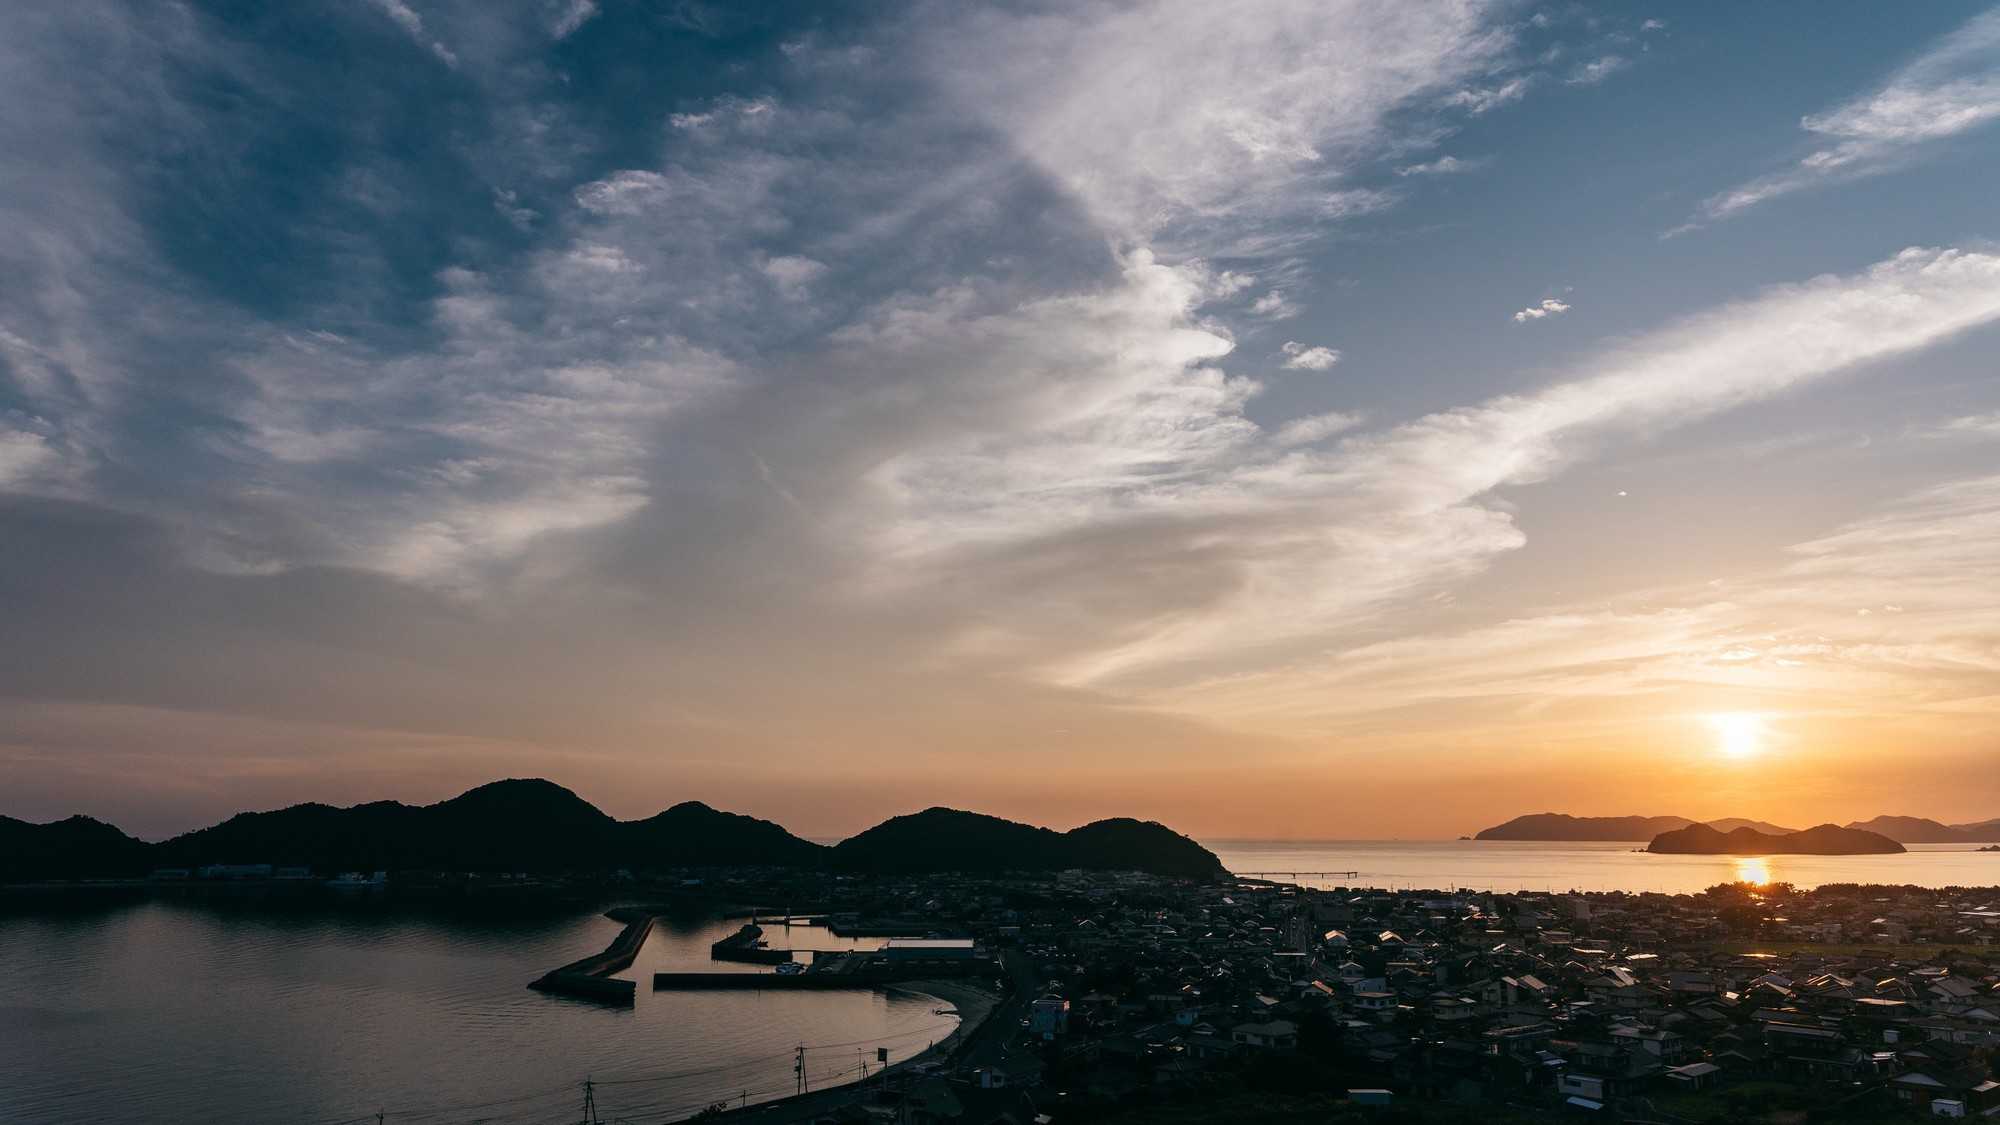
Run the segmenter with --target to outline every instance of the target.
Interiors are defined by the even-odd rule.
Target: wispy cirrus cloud
[[[1194,689],[1202,713],[1255,725],[1284,699],[1322,701],[1291,716],[1300,729],[1329,732],[1394,723],[1417,743],[1472,725],[1497,733],[1533,729],[1535,741],[1616,739],[1635,750],[1649,743],[1682,755],[1658,729],[1720,708],[1766,712],[1781,726],[1819,731],[1814,773],[1875,772],[1879,761],[1870,742],[1893,730],[1893,737],[1981,745],[2000,707],[1993,685],[2000,663],[1990,641],[2000,623],[1988,592],[2000,575],[2000,479],[1972,476],[1926,486],[1818,537],[1792,545],[1769,567],[1734,570],[1710,581],[1624,590],[1613,604],[1549,605],[1471,626],[1431,628],[1341,647],[1284,674],[1213,682]],[[1836,743],[1841,734],[1875,727],[1854,746]]]
[[[1483,161],[1462,159],[1446,154],[1433,160],[1397,168],[1397,175],[1405,177],[1418,176],[1440,176],[1461,174],[1475,170],[1483,165]]]
[[[1088,336],[1123,357],[1120,380],[1095,382],[1096,397],[1018,415],[1002,430],[895,457],[877,476],[891,520],[876,556],[877,581],[935,583],[943,572],[988,609],[979,651],[1010,651],[1069,681],[1176,693],[1211,675],[1255,679],[1248,667],[1285,665],[1385,608],[1474,575],[1524,540],[1505,509],[1489,501],[1495,489],[1544,480],[1586,460],[1613,439],[1644,436],[1854,368],[1941,342],[2000,319],[2000,258],[1983,253],[1912,249],[1858,274],[1784,286],[1657,331],[1587,365],[1576,380],[1346,438],[1318,453],[1275,441],[1240,416],[1256,385],[1230,381],[1212,366],[1230,345],[1187,322],[1202,295],[1161,264],[1136,261],[1115,304],[1128,329],[1093,320]],[[1097,307],[1093,301],[1023,311],[1006,331],[1090,364],[1046,316]],[[1122,332],[1180,344],[1133,351]]]
[[[1710,219],[1724,218],[1774,198],[1823,184],[1889,171],[1921,157],[1932,144],[2000,120],[2000,8],[1973,18],[1888,79],[1879,90],[1800,121],[1802,129],[1835,142],[1801,157],[1793,166],[1705,199],[1701,214]]]
[[[1630,65],[1629,60],[1617,55],[1607,55],[1582,66],[1565,79],[1565,83],[1571,85],[1596,85]]]
[[[457,66],[458,57],[439,40],[429,34],[420,15],[402,0],[374,0],[375,4],[413,40],[426,47],[438,58],[449,66]]]
[[[1383,206],[1391,197],[1341,183],[1358,163],[1420,145],[1436,133],[1422,121],[1398,122],[1398,111],[1454,107],[1474,112],[1524,93],[1525,86],[1485,87],[1510,68],[1510,36],[1491,19],[1500,6],[1469,0],[1417,9],[1397,5],[1286,3],[1266,5],[1254,21],[1206,4],[1172,3],[1140,7],[1094,3],[1028,15],[988,13],[975,18],[976,35],[957,27],[939,57],[971,104],[982,107],[1028,156],[1074,194],[1113,238],[1165,252],[1171,244],[1199,252],[1267,252],[1296,240],[1295,220],[1352,214]],[[977,43],[980,65],[960,56]]]

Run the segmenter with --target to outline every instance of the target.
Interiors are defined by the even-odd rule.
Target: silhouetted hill
[[[511,779],[488,784],[432,806],[410,806],[386,800],[343,809],[313,802],[270,812],[240,814],[221,824],[168,840],[156,849],[159,865],[194,866],[217,862],[268,862],[281,866],[305,866],[317,872],[421,868],[451,871],[554,870],[601,866],[615,851],[617,822],[565,788],[540,779]]]
[[[1648,840],[1663,832],[1685,827],[1696,822],[1688,818],[1675,816],[1578,817],[1555,813],[1542,813],[1522,816],[1476,833],[1476,840],[1555,841],[1627,841]]]
[[[2000,818],[1985,821],[1951,825],[1952,828],[1964,834],[1966,839],[1973,842],[2000,842]]]
[[[342,808],[312,802],[268,812],[245,813],[158,844],[146,844],[84,817],[42,826],[0,817],[0,882],[144,875],[159,867],[198,868],[215,863],[303,867],[322,877],[350,871],[429,869],[450,872],[536,872],[744,865],[842,868],[869,871],[1018,870],[1144,870],[1162,874],[1203,876],[1223,873],[1219,860],[1198,843],[1155,823],[1124,819],[1104,820],[1064,833],[979,814],[936,808],[886,822],[831,849],[802,839],[774,823],[686,801],[642,821],[618,822],[569,790],[543,779],[513,779],[484,785],[428,807],[383,801]]]
[[[827,862],[835,868],[879,872],[1109,870],[1140,870],[1158,874],[1204,877],[1223,873],[1221,861],[1200,844],[1157,823],[1121,818],[1095,822],[1064,833],[977,813],[934,807],[919,813],[894,818],[834,846]]]
[[[1957,843],[1972,842],[1972,837],[1966,833],[1930,819],[1902,816],[1883,815],[1869,820],[1849,823],[1846,828],[1875,832],[1903,844],[1922,843]]]
[[[1784,835],[1796,833],[1799,829],[1775,825],[1768,822],[1733,817],[1712,820],[1704,822],[1710,827],[1724,833],[1732,832],[1737,829],[1746,827],[1759,832],[1772,835]]]
[[[1201,878],[1220,875],[1225,871],[1218,857],[1197,842],[1158,823],[1127,818],[1114,818],[1086,824],[1062,835],[1078,861],[1073,865],[1096,870],[1138,870],[1159,874]]]
[[[1906,852],[1904,845],[1877,833],[1825,824],[1792,834],[1769,835],[1747,828],[1721,833],[1703,823],[1662,833],[1650,842],[1646,850],[1653,853],[1748,856],[1793,854],[1816,855],[1889,854]]]
[[[0,816],[0,883],[40,879],[67,879],[142,875],[150,870],[150,846],[108,824],[80,815],[51,823],[37,824]]]
[[[540,779],[510,779],[481,786],[449,800],[423,808],[420,823],[428,831],[419,839],[420,851],[432,857],[429,862],[414,862],[405,866],[469,870],[586,868],[605,864],[619,851],[618,822],[565,787]]]
[[[1072,867],[1060,833],[988,815],[935,807],[917,813],[894,817],[832,847],[828,863],[842,869],[882,872],[1057,870]]]
[[[219,824],[175,837],[154,846],[155,867],[195,867],[211,863],[267,862],[280,866],[303,866],[317,871],[374,870],[393,865],[411,850],[412,841],[421,834],[418,808],[391,801],[380,801],[344,809],[313,802],[271,811],[240,813]]]
[[[634,866],[731,865],[810,866],[820,863],[829,849],[796,836],[775,823],[743,815],[719,811],[698,801],[680,803],[646,820],[622,823],[618,828]]]

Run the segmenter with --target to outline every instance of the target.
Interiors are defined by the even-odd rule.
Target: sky
[[[502,776],[547,776],[624,819],[693,799],[827,837],[940,803],[1062,828],[1110,815],[1146,817],[1204,838],[1450,838],[1528,812],[1756,817],[1796,825],[1900,813],[1964,823],[2000,814],[2000,7],[1982,3],[1104,2],[701,3],[696,0],[328,0],[299,4],[75,0],[0,8],[0,813],[36,821],[85,812],[149,839],[296,801],[438,800]]]

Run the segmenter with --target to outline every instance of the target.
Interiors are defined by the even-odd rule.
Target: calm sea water
[[[300,912],[152,901],[116,907],[0,915],[0,1121],[198,1123],[372,1122],[379,1109],[393,1122],[542,1122],[576,1120],[585,1076],[594,1078],[600,1114],[635,1121],[680,1119],[712,1102],[792,1093],[793,1047],[806,1044],[809,1073],[817,1084],[848,1076],[881,1045],[901,1060],[950,1033],[957,1021],[937,999],[910,993],[650,992],[650,973],[663,970],[770,971],[710,962],[708,945],[742,923],[692,917],[658,928],[627,975],[641,981],[635,1008],[622,1009],[534,993],[524,986],[544,971],[602,948],[620,927],[594,914],[541,922],[486,924],[382,914],[363,902]],[[775,931],[771,944],[804,948],[848,948],[821,930]]]
[[[1906,854],[1861,856],[1777,856],[1754,858],[1660,855],[1641,852],[1645,842],[1589,843],[1482,841],[1296,841],[1204,840],[1232,872],[1339,872],[1326,877],[1276,875],[1280,879],[1310,886],[1359,886],[1419,889],[1646,891],[1692,893],[1720,883],[1786,881],[1804,889],[1830,883],[1908,884],[1928,887],[2000,885],[2000,853],[1978,853],[1975,845],[1910,845]]]

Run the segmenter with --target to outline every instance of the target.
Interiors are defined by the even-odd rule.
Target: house
[[[963,1105],[944,1078],[928,1078],[916,1083],[905,1095],[899,1120],[907,1122],[911,1125],[940,1125],[958,1120],[964,1113]]]
[[[1397,1008],[1397,999],[1394,993],[1383,991],[1364,991],[1354,993],[1352,997],[1352,1006],[1357,1011],[1378,1018],[1393,1017]]]
[[[1298,1044],[1297,1026],[1289,1021],[1278,1021],[1240,1024],[1231,1029],[1231,1041],[1253,1049],[1276,1050],[1295,1050]]]
[[[1975,1066],[1934,1066],[1912,1070],[1890,1078],[1887,1084],[1890,1091],[1898,1100],[1920,1106],[1927,1106],[1940,1099],[1962,1102],[1971,1114],[1979,1114],[2000,1105],[2000,1084],[1987,1079],[1982,1068]]]
[[[1723,1073],[1722,1068],[1712,1063],[1699,1062],[1671,1068],[1667,1072],[1667,1078],[1673,1087],[1691,1090],[1698,1090],[1714,1084],[1718,1081]]]
[[[1067,1000],[1058,996],[1046,996],[1031,1003],[1029,1013],[1029,1029],[1032,1034],[1044,1040],[1051,1040],[1068,1033],[1070,1006]]]
[[[988,1067],[975,1071],[976,1084],[982,1089],[1001,1089],[1033,1085],[1041,1080],[1048,1065],[1041,1060],[1029,1055],[1017,1054]]]

